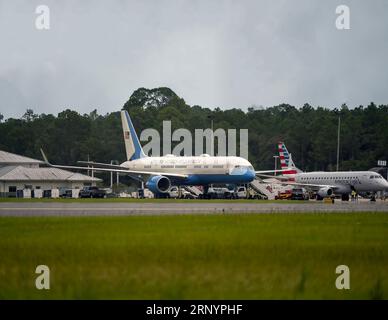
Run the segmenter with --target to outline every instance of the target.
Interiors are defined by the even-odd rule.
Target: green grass
[[[95,299],[314,299],[388,299],[388,215],[384,213],[321,214],[295,213],[288,214],[148,216],[114,217],[0,217],[0,299],[6,299]],[[41,291],[35,289],[35,267],[40,264],[49,265],[51,272],[51,290]],[[350,290],[336,290],[335,285],[335,269],[340,263],[350,267]]]

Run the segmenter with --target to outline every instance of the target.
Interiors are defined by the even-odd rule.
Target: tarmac
[[[337,201],[333,204],[329,203],[318,202],[314,200],[303,202],[290,203],[272,202],[265,203],[261,202],[233,202],[233,200],[222,202],[211,202],[207,201],[202,203],[197,201],[193,202],[169,202],[165,203],[157,202],[100,202],[86,203],[74,202],[4,202],[0,203],[0,216],[106,216],[141,215],[149,215],[212,214],[251,213],[289,213],[302,212],[321,213],[340,212],[344,213],[355,212],[388,212],[388,201],[380,201],[372,202],[368,201],[348,202]]]

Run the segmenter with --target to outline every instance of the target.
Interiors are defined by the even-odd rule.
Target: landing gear
[[[371,201],[372,202],[376,202],[376,194],[372,194],[370,202]]]
[[[207,186],[203,186],[203,193],[199,195],[198,199],[199,198],[200,199],[210,199],[210,196],[208,192],[209,189],[209,185],[205,185]]]
[[[343,201],[349,201],[349,194],[342,194],[341,199]]]

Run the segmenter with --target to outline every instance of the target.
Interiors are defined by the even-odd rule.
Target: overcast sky
[[[388,0],[361,1],[314,1],[310,0],[226,1],[221,0],[187,1],[160,0],[118,1],[70,1],[0,0],[0,112],[6,117],[19,117],[30,107],[37,113],[57,113],[67,107],[85,113],[97,108],[100,114],[119,110],[134,90],[140,87],[152,88],[167,85],[191,105],[196,104],[212,108],[248,107],[253,105],[270,106],[285,102],[298,106],[307,102],[316,106],[338,107],[345,102],[351,107],[371,102],[388,103]],[[36,30],[35,25],[35,9],[40,3],[50,7],[50,30]],[[337,30],[335,8],[343,3],[350,7],[350,30]]]

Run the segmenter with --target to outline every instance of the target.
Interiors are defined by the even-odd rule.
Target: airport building
[[[90,177],[86,175],[56,168],[48,167],[44,167],[44,162],[34,159],[3,151],[0,150],[0,196],[5,197],[32,197],[55,196],[59,196],[63,190],[77,190],[81,189],[85,186],[94,186],[98,182],[103,180],[94,177]]]

